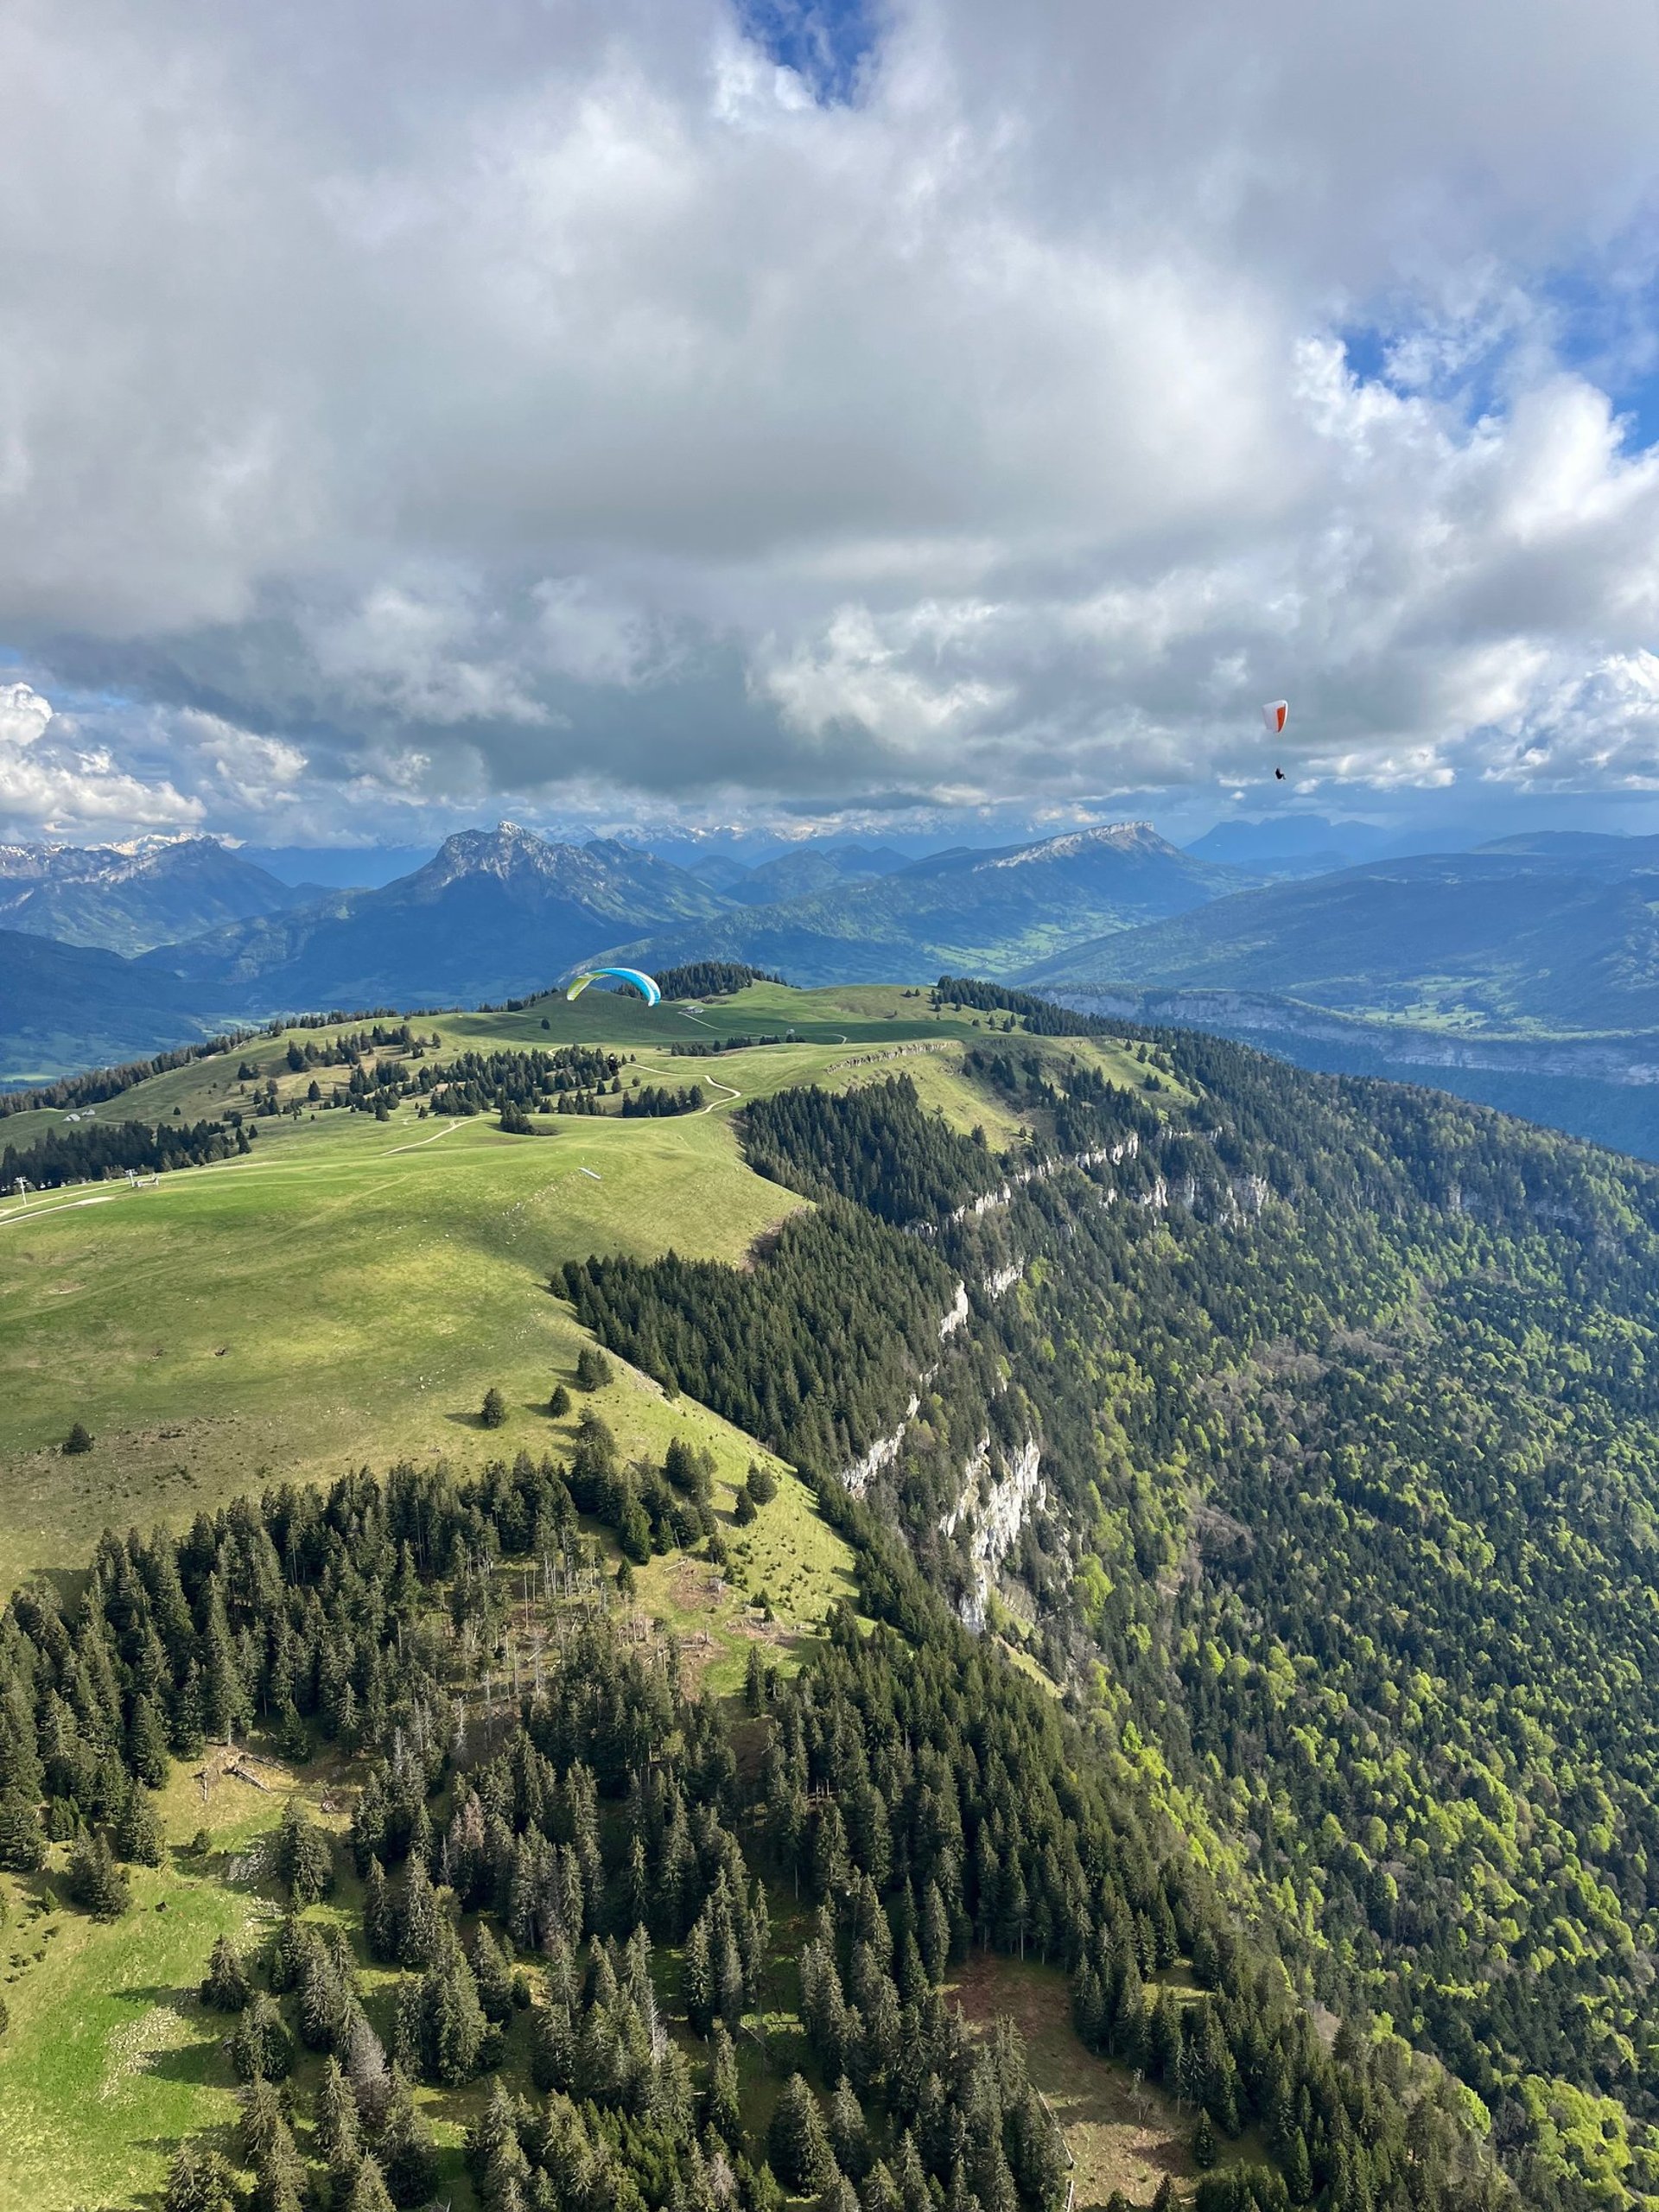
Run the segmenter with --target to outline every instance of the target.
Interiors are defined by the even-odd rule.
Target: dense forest
[[[655,979],[665,1001],[709,999],[734,994],[751,983],[781,982],[783,979],[769,971],[741,963],[706,959],[664,969]]]
[[[238,1113],[233,1120],[149,1125],[138,1122],[86,1123],[48,1131],[34,1143],[22,1148],[8,1144],[0,1154],[0,1189],[10,1193],[22,1182],[36,1190],[129,1173],[149,1174],[247,1154],[253,1132],[241,1127]]]
[[[296,1911],[262,1952],[202,1962],[245,2093],[237,2146],[262,2212],[423,2202],[431,2168],[410,2083],[500,2080],[474,2127],[471,2165],[487,2212],[772,2209],[788,2194],[838,2212],[1059,2212],[1064,2179],[1016,2036],[968,2031],[941,1986],[968,1951],[1007,1952],[1065,1968],[1082,2040],[1178,2099],[1202,2164],[1197,2212],[1619,2207],[1659,2191],[1659,1174],[1433,1093],[1299,1071],[1201,1034],[1128,1032],[1128,1086],[1090,1057],[1096,1023],[1018,994],[945,979],[935,995],[984,1021],[962,1065],[987,1112],[966,1135],[925,1108],[908,1078],[745,1102],[738,1129],[753,1166],[811,1198],[741,1266],[596,1255],[550,1282],[601,1342],[795,1462],[855,1550],[866,1630],[842,1612],[795,1675],[756,1649],[741,1713],[696,1696],[668,1641],[636,1635],[628,1577],[664,1551],[725,1562],[705,1465],[686,1446],[626,1467],[590,1412],[568,1457],[270,1492],[172,1536],[105,1538],[84,1593],[22,1592],[0,1623],[0,1862],[27,1868],[56,1840],[86,1910],[117,1912],[168,1758],[253,1728],[295,1758],[326,1741],[355,1762],[349,1866],[321,1833],[289,1821],[273,1848]],[[513,1054],[441,1065],[380,1060],[429,1106],[456,1079],[494,1109],[626,1084],[611,1055]],[[182,2149],[168,2212],[225,2212],[219,2148]],[[353,1942],[327,1937],[302,1910],[330,1878],[352,1902]],[[316,2093],[284,2088],[299,2049],[331,2058]],[[799,2030],[757,2044],[756,2018],[781,2008]],[[998,1638],[1021,1643],[1048,1686],[1007,1663]],[[367,1961],[396,1969],[392,1999],[363,1981]]]
[[[1658,2183],[1659,2045],[1650,1994],[1659,1912],[1659,1733],[1647,1687],[1657,1677],[1659,1175],[1428,1091],[1304,1073],[1202,1035],[1142,1038],[1195,1103],[1163,1116],[1066,1049],[1096,1024],[1014,994],[944,982],[939,994],[1018,1025],[975,1053],[969,1070],[1022,1119],[1029,1141],[981,1167],[978,1201],[963,1203],[978,1147],[924,1114],[902,1082],[840,1097],[797,1092],[746,1109],[753,1163],[824,1201],[749,1273],[609,1261],[567,1277],[579,1311],[607,1341],[750,1425],[826,1479],[849,1479],[969,1618],[988,1581],[1036,1621],[1037,1647],[1058,1679],[1083,1686],[1121,1744],[1147,1746],[1234,1870],[1230,1889],[1325,2001],[1437,2055],[1470,2091],[1532,2204],[1615,2203]],[[899,1318],[887,1347],[822,1348],[858,1281]],[[1040,1471],[1013,1534],[987,1551],[988,1502],[1011,1501],[1023,1452]],[[1079,2005],[1108,2041],[1115,1975],[1103,1968]],[[950,1326],[956,1281],[971,1313]]]
[[[160,1850],[148,1797],[173,1756],[258,1727],[290,1758],[327,1739],[357,1762],[347,1867],[331,1838],[292,1806],[270,1839],[270,1866],[290,1910],[257,1950],[219,1941],[201,1972],[243,2088],[235,2148],[262,2212],[424,2203],[435,2171],[410,2085],[499,2079],[473,2125],[467,2157],[486,2212],[778,2209],[787,2194],[844,2212],[1060,2212],[1065,2156],[1011,2025],[970,2033],[940,1986],[969,1948],[1034,1953],[1073,1968],[1081,2026],[1179,2094],[1216,2171],[1199,2185],[1199,2212],[1287,2212],[1292,2203],[1473,2212],[1506,2201],[1444,2076],[1345,2030],[1329,2049],[1271,1958],[1245,1936],[1146,1789],[1116,1780],[1053,1699],[962,1630],[880,1524],[841,1508],[866,1555],[873,1633],[842,1607],[804,1669],[788,1677],[755,1656],[738,1715],[688,1691],[671,1642],[629,1637],[578,1523],[572,1470],[524,1455],[469,1480],[405,1468],[316,1491],[279,1488],[171,1535],[105,1537],[79,1599],[24,1592],[0,1622],[0,1859],[38,1867],[49,1836],[70,1840],[68,1887],[88,1912],[119,1916],[132,1864]],[[222,2212],[232,2196],[221,2140],[178,2148],[166,2212]],[[353,1931],[304,1915],[350,1873]],[[759,2038],[749,2022],[789,1990],[800,2028]],[[326,2056],[315,2089],[297,2099],[289,2079],[301,2050]],[[769,2082],[765,2128],[745,2123],[742,2083]],[[1223,2153],[1246,2126],[1258,2129],[1273,2164]],[[1193,1993],[1179,2002],[1160,1974],[1180,1961]],[[397,1969],[369,2004],[364,1961]]]

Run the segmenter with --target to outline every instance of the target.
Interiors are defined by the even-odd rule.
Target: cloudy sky
[[[202,827],[266,843],[420,840],[464,820],[1057,824],[1147,811],[1179,829],[1285,804],[1402,821],[1435,809],[1649,828],[1659,805],[1659,19],[1649,2],[1192,0],[1173,10],[1103,0],[11,0],[0,23],[0,833],[95,837]],[[1275,788],[1258,707],[1281,693],[1293,703]]]

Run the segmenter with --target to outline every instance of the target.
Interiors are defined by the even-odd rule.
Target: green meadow
[[[184,1521],[269,1479],[326,1480],[353,1467],[442,1456],[461,1467],[504,1454],[568,1451],[586,1404],[603,1413],[624,1456],[659,1459],[676,1433],[711,1452],[727,1564],[673,1552],[638,1569],[632,1601],[642,1637],[674,1633],[685,1673],[720,1696],[740,1689],[752,1649],[787,1671],[837,1598],[855,1598],[852,1555],[794,1473],[772,1460],[779,1491],[747,1529],[735,1523],[737,1490],[760,1447],[707,1410],[614,1361],[613,1381],[556,1421],[547,1402],[588,1339],[547,1284],[563,1261],[597,1252],[683,1252],[743,1263],[760,1236],[806,1202],[745,1166],[733,1119],[743,1099],[811,1080],[842,1089],[905,1073],[951,1126],[1013,1141],[1018,1122],[962,1068],[968,1046],[992,1041],[988,1025],[895,988],[800,993],[763,984],[693,1014],[592,992],[575,1007],[555,997],[512,1013],[421,1015],[413,1026],[443,1051],[595,1043],[630,1054],[642,1079],[704,1084],[706,1109],[667,1120],[544,1116],[533,1137],[504,1135],[493,1118],[425,1118],[407,1101],[387,1121],[334,1109],[258,1120],[252,1156],[167,1174],[144,1188],[109,1183],[0,1202],[0,1592],[35,1573],[72,1579],[105,1525]],[[293,1790],[334,1827],[326,1766],[296,1774],[268,1766],[269,1793],[226,1777],[205,1796],[194,1773],[178,1767],[161,1803],[169,1849],[162,1869],[134,1871],[135,1910],[111,1924],[62,1908],[53,1877],[0,1877],[0,1986],[11,2018],[0,2048],[0,2212],[155,2201],[173,2141],[233,2116],[222,2024],[194,1995],[216,1935],[252,1936],[276,1914],[257,1848]],[[1031,2017],[1035,2077],[1050,2091],[1089,2183],[1142,2182],[1180,2161],[1170,2121],[1084,2052],[1036,1969],[1012,1988],[964,1978],[969,2010],[1014,2009]],[[274,1078],[283,1100],[302,1099],[311,1075],[287,1069],[287,1042],[333,1033],[311,1030],[258,1038],[149,1081],[97,1109],[100,1121],[213,1118]],[[424,2094],[445,2158],[444,2193],[458,2209],[474,2202],[459,2157],[473,2093]],[[1148,1069],[1127,1045],[1044,1041],[1046,1055],[1077,1051],[1116,1080],[1142,1088]],[[792,1041],[694,1058],[671,1055],[672,1040],[793,1033]],[[24,1143],[62,1117],[34,1112],[0,1122],[0,1142]],[[780,1967],[774,2031],[797,2036],[789,1967]],[[478,1410],[493,1384],[507,1400],[505,1426],[486,1432]],[[60,1450],[75,1420],[96,1440],[85,1455]],[[593,1529],[608,1565],[620,1557],[609,1532]],[[315,1070],[326,1096],[346,1068]]]
[[[741,1099],[810,1080],[841,1088],[906,1073],[948,1121],[1005,1143],[1017,1133],[1012,1117],[960,1072],[963,1046],[990,1039],[973,1017],[941,1013],[894,987],[804,994],[762,984],[693,1015],[591,992],[574,1007],[556,997],[512,1014],[420,1016],[416,1029],[453,1050],[593,1042],[637,1055],[631,1073],[706,1088],[706,1110],[664,1121],[546,1116],[535,1137],[503,1135],[491,1117],[424,1119],[406,1102],[386,1121],[334,1109],[258,1120],[252,1156],[169,1173],[139,1189],[111,1182],[0,1203],[0,1589],[37,1570],[73,1570],[105,1525],[181,1519],[270,1478],[323,1479],[354,1466],[442,1454],[460,1464],[568,1440],[543,1410],[554,1384],[571,1374],[583,1335],[546,1285],[563,1261],[594,1253],[677,1251],[741,1262],[758,1238],[804,1202],[747,1168],[731,1122]],[[332,1033],[300,1031],[255,1040],[148,1081],[97,1109],[102,1120],[200,1118],[250,1096],[236,1071],[245,1059],[286,1099],[302,1096],[311,1075],[289,1072],[286,1044]],[[660,1453],[676,1430],[690,1430],[740,1473],[752,1446],[699,1407],[669,1403],[654,1383],[623,1370],[601,1403],[625,1454]],[[797,1041],[690,1059],[664,1050],[672,1039],[792,1033]],[[1139,1083],[1146,1071],[1123,1048],[1091,1043],[1083,1049],[1118,1080]],[[508,1400],[507,1427],[486,1435],[476,1416],[492,1384]],[[0,1122],[0,1136],[16,1144],[60,1116],[29,1114]],[[60,1446],[76,1420],[96,1439],[92,1452],[66,1458]],[[315,1071],[326,1095],[346,1069]]]

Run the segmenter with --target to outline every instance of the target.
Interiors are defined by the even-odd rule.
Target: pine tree
[[[127,1762],[138,1779],[152,1789],[162,1789],[167,1781],[168,1770],[167,1734],[159,1709],[149,1695],[141,1692],[134,1698],[127,1738]]]
[[[682,1967],[682,1991],[688,2018],[695,2034],[708,2037],[717,2010],[718,1999],[711,1948],[709,1920],[706,1910],[690,1930],[685,1942]]]
[[[326,2061],[317,2094],[315,2119],[315,2152],[329,2167],[336,2177],[352,2173],[362,2150],[356,2101],[339,2060],[332,2056]]]
[[[240,2128],[245,2161],[257,2175],[253,2202],[257,2212],[299,2212],[306,2177],[279,2094],[268,2080],[256,2079],[241,2094]]]
[[[362,2011],[354,2007],[346,2040],[345,2067],[360,2121],[372,2138],[378,2135],[386,2117],[391,2091],[391,2076],[384,2046]]]
[[[792,2074],[779,2099],[768,2131],[769,2161],[786,2188],[796,2193],[809,2193],[827,2188],[835,2172],[835,2164],[819,2107],[804,2077],[798,2072]]]
[[[413,1969],[430,1968],[439,1960],[448,1930],[422,1854],[412,1853],[408,1864],[398,1918],[397,1956],[402,1965]]]
[[[273,2082],[286,2078],[293,2064],[293,2042],[281,2013],[271,1997],[256,1990],[245,2007],[231,2041],[230,2056],[238,2079],[250,2085],[260,2081]]]
[[[734,2027],[741,2022],[745,2003],[745,1983],[740,1949],[728,1916],[721,1928],[715,1948],[714,1958],[719,2013]]]
[[[92,1831],[79,1837],[71,1850],[66,1871],[66,1887],[71,1897],[99,1918],[114,1918],[125,1910],[131,1901],[128,1878],[114,1859],[109,1842],[100,1831]]]
[[[1132,1965],[1126,1974],[1111,2023],[1110,2043],[1111,2052],[1125,2068],[1138,2069],[1144,2065],[1147,2050],[1147,2016],[1141,1978]]]
[[[181,1758],[193,1758],[201,1754],[206,1740],[203,1684],[200,1669],[194,1656],[188,1661],[184,1681],[173,1701],[169,1732],[173,1751]]]
[[[607,1385],[613,1380],[613,1370],[605,1354],[595,1347],[583,1346],[578,1356],[574,1378],[577,1388],[587,1392],[595,1391]]]
[[[229,1741],[236,1732],[245,1728],[251,1716],[251,1703],[239,1666],[234,1638],[230,1630],[218,1573],[208,1577],[206,1625],[201,1637],[206,1652],[201,1678],[201,1713],[205,1729],[213,1738]]]
[[[652,1551],[650,1521],[638,1498],[630,1496],[623,1510],[618,1529],[618,1536],[626,1557],[639,1567],[649,1562]]]
[[[1292,2203],[1297,2207],[1312,2203],[1314,2191],[1311,2163],[1305,2134],[1300,2126],[1291,2131],[1284,2163],[1285,2183]]]
[[[741,2148],[742,2136],[738,2069],[734,2042],[724,2024],[716,2020],[711,2032],[709,2084],[704,2097],[704,2120],[734,2150]]]
[[[419,2075],[423,2066],[423,1995],[421,1980],[405,1975],[397,1985],[391,2056],[394,2074],[400,2072],[407,2076]]]
[[[1193,2141],[1193,2158],[1200,2171],[1206,2171],[1215,2164],[1217,2153],[1214,2129],[1208,2110],[1201,2110]]]
[[[376,2152],[389,2191],[398,2206],[419,2205],[435,2192],[438,2178],[437,2158],[426,2126],[416,2113],[409,2084],[400,2070],[394,2067],[391,2077],[386,2117]]]
[[[160,1822],[142,1783],[133,1782],[113,1832],[115,1853],[124,1862],[154,1867],[162,1864],[165,1846]]]
[[[396,2212],[381,2164],[374,2156],[365,2155],[359,2162],[346,2202],[346,2212]]]
[[[473,1956],[473,1967],[481,2006],[488,2021],[503,2027],[511,2018],[514,2004],[512,1978],[505,1959],[486,1926],[479,1926]]]
[[[480,1416],[481,1424],[486,1429],[498,1429],[505,1425],[507,1416],[506,1401],[499,1388],[491,1385],[485,1395]]]
[[[364,1912],[365,1937],[371,1957],[378,1961],[389,1962],[397,1960],[398,1950],[397,1919],[395,1899],[378,1857],[371,1855],[365,1879]]]
[[[21,1872],[38,1872],[46,1863],[47,1851],[36,1803],[16,1790],[0,1797],[0,1867]]]
[[[299,1986],[301,2033],[307,2046],[313,2050],[331,2050],[345,2029],[349,1998],[337,1964],[320,1942],[314,1946],[302,1973]]]
[[[477,2068],[486,2024],[471,1967],[458,1946],[452,1945],[447,1960],[428,1972],[423,1981],[423,2045],[429,2069],[435,2081],[451,2087],[470,2078]]]
[[[280,1924],[270,1955],[270,1978],[271,1989],[277,1994],[283,1994],[299,1986],[315,1936],[290,1907]]]
[[[172,2160],[162,2212],[234,2212],[238,2200],[230,2171],[217,2151],[188,2142],[181,2144]]]
[[[868,2132],[862,2108],[844,2074],[839,2080],[831,2100],[829,2121],[829,2134],[837,2163],[844,2173],[855,2182],[861,2180],[870,2169],[871,2157]]]
[[[845,1826],[839,1806],[831,1801],[819,1806],[814,1824],[810,1848],[810,1859],[814,1894],[821,1903],[839,1897],[845,1890],[851,1868]]]
[[[212,2008],[229,2013],[242,2012],[250,2000],[251,1987],[242,1958],[230,1938],[222,1933],[214,1942],[210,1956],[208,1974],[200,1986],[201,2000]]]
[[[313,1749],[310,1730],[290,1697],[283,1705],[278,1713],[274,1741],[276,1752],[281,1758],[295,1766],[302,1766],[311,1759]]]
[[[287,1885],[296,1903],[302,1907],[319,1901],[333,1886],[332,1852],[326,1833],[308,1821],[298,1799],[290,1797],[280,1823],[275,1847],[276,1867],[279,1877]]]
[[[938,1986],[942,1982],[950,1957],[951,1940],[950,1919],[937,1881],[930,1877],[924,1891],[918,1943],[929,1983]]]
[[[746,1668],[744,1694],[746,1708],[752,1717],[759,1717],[764,1708],[766,1699],[766,1681],[765,1670],[758,1643],[752,1643],[749,1647]]]

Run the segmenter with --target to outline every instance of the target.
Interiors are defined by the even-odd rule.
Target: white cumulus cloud
[[[1515,780],[1535,757],[1561,789],[1635,790],[1646,721],[1637,668],[1659,615],[1659,467],[1628,419],[1625,383],[1650,372],[1659,40],[1636,0],[1570,12],[1537,0],[1153,10],[894,0],[851,99],[823,105],[746,38],[727,0],[486,0],[461,12],[300,0],[281,10],[20,0],[0,18],[8,122],[0,150],[0,641],[97,736],[101,767],[54,752],[26,791],[0,706],[11,817],[83,819],[48,798],[53,776],[184,819],[255,832],[304,811],[321,831],[506,797],[822,801],[894,785],[1054,812],[1112,791],[1249,790],[1262,772],[1259,699],[1293,698],[1285,762],[1300,788],[1386,791]],[[1566,301],[1607,303],[1592,344]]]

